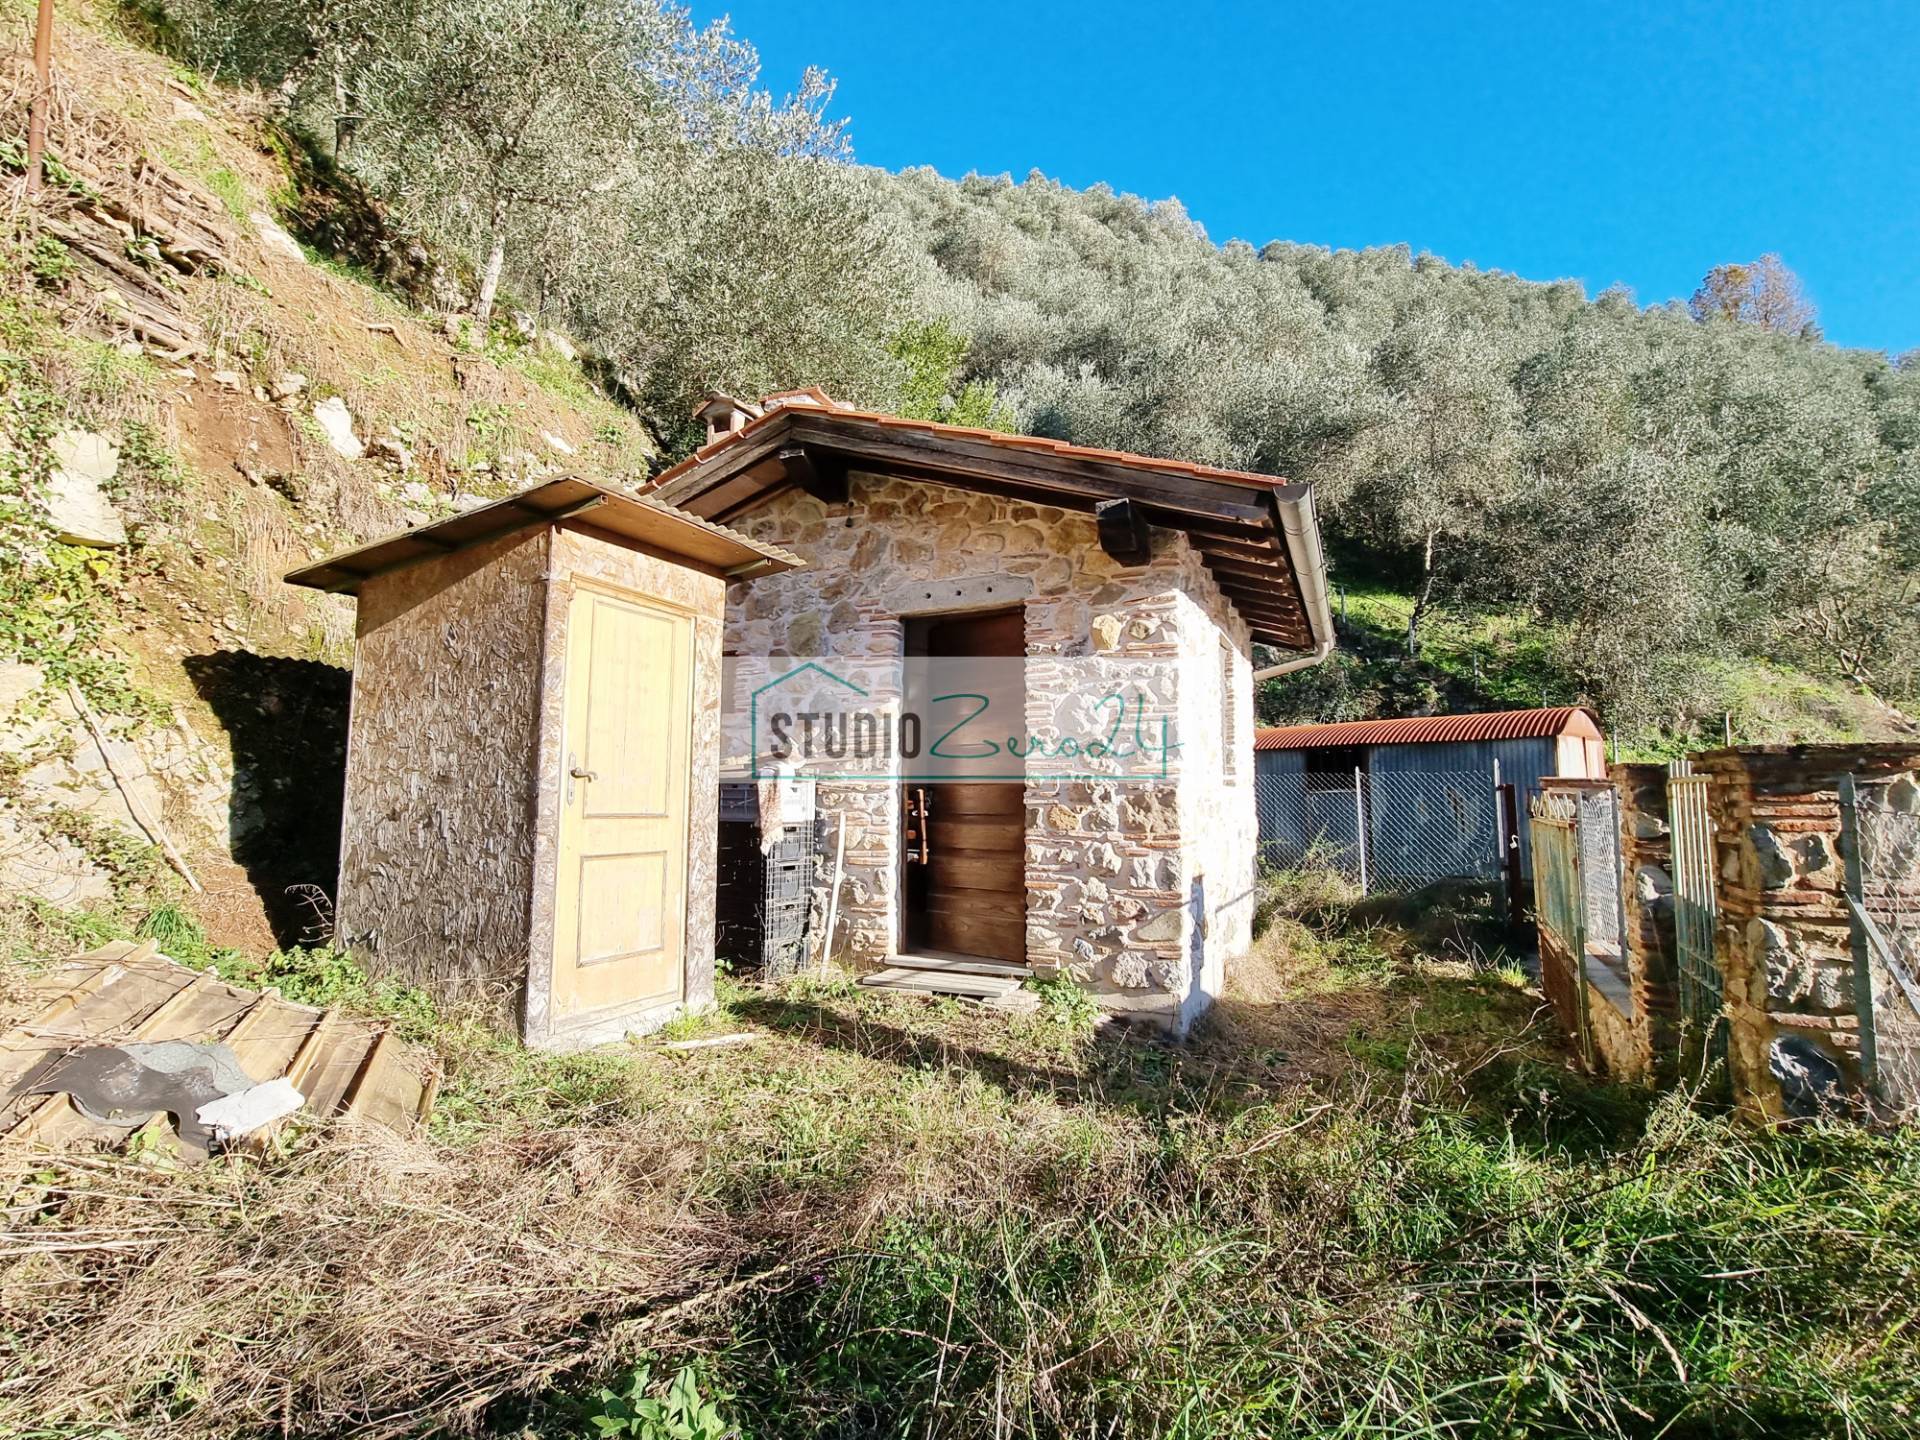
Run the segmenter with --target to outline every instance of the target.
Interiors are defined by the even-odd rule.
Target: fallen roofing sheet
[[[392,1035],[388,1024],[285,1001],[275,990],[257,991],[223,982],[211,970],[196,972],[158,953],[156,943],[113,942],[37,977],[22,1021],[0,1039],[0,1150],[122,1145],[133,1131],[92,1119],[77,1108],[69,1093],[30,1094],[60,1059],[93,1049],[171,1041],[223,1044],[256,1085],[285,1077],[305,1096],[304,1114],[353,1114],[403,1131],[427,1117],[440,1080],[434,1061]]]

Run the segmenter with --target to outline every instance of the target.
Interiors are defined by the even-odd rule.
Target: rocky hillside
[[[352,603],[285,587],[281,574],[311,557],[492,497],[560,471],[615,478],[645,474],[655,443],[631,413],[600,398],[566,337],[511,316],[480,344],[456,324],[436,329],[433,293],[449,283],[425,249],[391,234],[377,202],[303,153],[242,96],[212,93],[118,33],[68,23],[63,10],[47,189],[33,217],[20,206],[18,136],[0,143],[16,220],[0,289],[0,701],[0,884],[16,949],[77,906],[127,920],[176,900],[220,943],[259,949],[297,939],[316,919],[305,885],[332,886]],[[22,117],[30,76],[18,50],[4,62],[10,114]]]

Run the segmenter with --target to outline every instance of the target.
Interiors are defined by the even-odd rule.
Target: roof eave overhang
[[[356,593],[367,580],[426,561],[492,542],[535,527],[575,521],[733,579],[803,567],[803,560],[779,548],[749,539],[703,517],[679,511],[650,497],[642,498],[576,477],[560,477],[431,523],[413,527],[328,556],[286,573],[285,583],[336,593]]]
[[[822,471],[866,470],[1088,512],[1105,500],[1128,499],[1151,525],[1185,532],[1225,595],[1260,643],[1323,657],[1334,641],[1318,527],[1310,487],[1258,477],[1064,447],[1026,437],[1004,437],[953,427],[888,422],[879,417],[804,407],[780,407],[706,447],[662,476],[655,491],[667,502],[723,523]]]

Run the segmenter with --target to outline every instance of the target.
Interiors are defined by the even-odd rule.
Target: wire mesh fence
[[[1715,948],[1718,909],[1715,842],[1709,776],[1694,773],[1690,759],[1671,761],[1667,790],[1671,845],[1676,962],[1680,1017],[1685,1028],[1683,1045],[1689,1066],[1696,1057],[1703,1066],[1724,1058],[1728,1030],[1723,1012],[1724,983]]]
[[[1623,877],[1619,849],[1619,794],[1611,785],[1592,785],[1575,790],[1586,918],[1585,935],[1589,950],[1618,966],[1623,953],[1624,913]]]
[[[1542,986],[1563,1028],[1586,1063],[1594,1059],[1587,990],[1588,927],[1593,911],[1582,868],[1586,848],[1582,843],[1581,807],[1577,795],[1558,792],[1539,795],[1530,801],[1530,826],[1534,849],[1534,898],[1540,938],[1539,955]]]
[[[1842,790],[1843,823],[1847,831],[1848,882],[1857,958],[1864,963],[1864,986],[1856,977],[1864,1057],[1880,1099],[1907,1116],[1920,1112],[1920,784],[1910,775],[1887,784],[1846,783]]]
[[[1336,869],[1371,891],[1407,891],[1445,880],[1495,881],[1501,878],[1502,849],[1492,772],[1460,771],[1413,773],[1338,771],[1263,774],[1255,781],[1262,859],[1274,868],[1326,867]]]

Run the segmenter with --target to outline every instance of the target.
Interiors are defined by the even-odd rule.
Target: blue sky
[[[977,3],[935,6],[744,0],[723,6],[694,0],[698,19],[725,14],[761,50],[768,87],[785,92],[810,62],[836,75],[860,160],[892,169],[926,164],[947,175],[1040,171],[1080,188],[1099,180],[1150,199],[1176,195],[1216,241],[1282,239],[1344,247],[1397,243],[1535,279],[1577,278],[1591,293],[1624,281],[1643,304],[1689,295],[1709,265],[1777,250],[1803,278],[1831,341],[1897,353],[1920,346],[1920,0],[1814,4],[1398,5],[1307,4]]]

